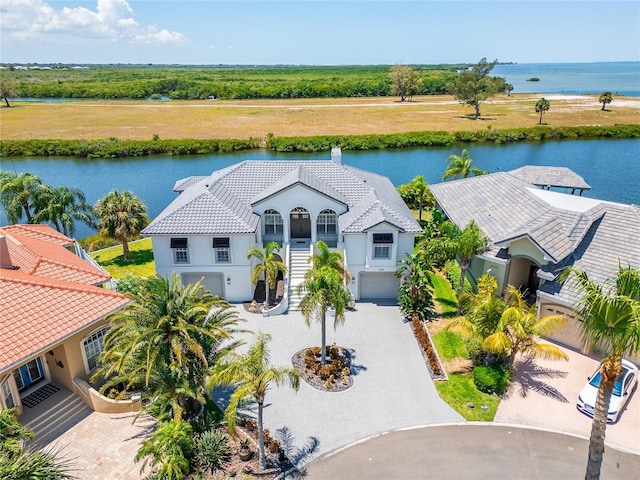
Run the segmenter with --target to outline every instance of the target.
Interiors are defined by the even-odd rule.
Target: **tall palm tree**
[[[238,321],[237,313],[229,304],[206,291],[200,282],[182,286],[177,273],[171,281],[158,277],[149,279],[135,298],[136,302],[111,316],[112,326],[105,337],[102,364],[95,375],[108,379],[102,390],[107,391],[114,385],[124,381],[127,387],[142,387],[155,404],[158,415],[170,412],[174,419],[181,420],[188,399],[195,399],[201,402],[206,399],[206,375],[221,353],[236,346],[237,342],[230,342]]]
[[[345,321],[345,311],[351,298],[351,294],[345,285],[342,274],[334,268],[326,265],[318,268],[312,268],[306,272],[304,280],[297,288],[298,292],[306,292],[301,301],[299,308],[308,326],[312,317],[314,317],[321,322],[321,363],[326,365],[326,313],[332,307],[334,318],[334,329]]]
[[[535,105],[535,109],[536,113],[540,113],[539,122],[539,124],[543,124],[542,123],[543,114],[550,109],[550,104],[548,100],[547,101],[544,97],[537,101]]]
[[[442,179],[444,181],[448,178],[455,179],[459,177],[462,178],[467,178],[471,173],[475,176],[487,174],[487,171],[483,171],[472,165],[472,160],[467,149],[463,149],[460,156],[452,154],[448,158],[449,163],[443,174]]]
[[[622,372],[621,360],[623,355],[637,355],[640,350],[640,270],[619,265],[616,277],[608,279],[602,284],[589,279],[586,273],[576,268],[568,268],[562,272],[560,279],[564,281],[571,279],[582,290],[582,297],[575,306],[575,310],[581,320],[579,325],[583,343],[588,348],[598,348],[605,355],[600,371],[602,378],[598,390],[590,437],[588,459],[585,480],[599,479],[603,457],[607,417],[612,392],[616,381]]]
[[[458,291],[459,297],[464,291],[464,284],[467,271],[473,258],[487,248],[489,240],[472,219],[461,231],[453,222],[447,221],[441,225],[441,229],[444,234],[443,238],[439,240],[439,244],[445,249],[449,251],[457,257],[460,267],[460,279]],[[458,315],[460,315],[460,303],[458,306]]]
[[[129,241],[136,238],[144,227],[147,220],[147,214],[146,207],[141,200],[129,191],[118,192],[117,190],[113,190],[97,202],[94,211],[98,219],[98,227],[103,234],[122,242],[124,259],[128,260],[130,255],[128,245]]]
[[[318,269],[326,266],[334,269],[339,272],[344,282],[349,282],[351,279],[350,272],[345,268],[343,255],[339,252],[331,252],[326,243],[321,240],[319,240],[316,244],[319,253],[313,255],[309,261],[312,262],[312,267]]]
[[[189,459],[193,448],[192,433],[192,425],[188,422],[177,420],[173,420],[165,422],[161,422],[153,434],[142,444],[135,457],[136,462],[145,457],[142,468],[143,471],[149,465],[157,468],[155,478],[162,479],[181,480],[186,479],[189,473]]]
[[[43,191],[45,187],[39,177],[28,172],[25,172],[17,174],[9,171],[0,171],[0,202],[5,210],[7,216],[7,220],[12,224],[19,223],[24,214],[26,218],[27,223],[33,223],[34,205],[38,197]]]
[[[234,434],[238,409],[242,402],[251,398],[258,406],[257,424],[258,428],[259,463],[263,470],[266,466],[266,459],[264,445],[263,411],[266,394],[272,383],[279,385],[288,384],[297,391],[299,387],[299,374],[294,368],[284,367],[278,368],[270,365],[270,352],[268,346],[271,336],[263,332],[259,332],[255,343],[251,346],[246,354],[239,354],[233,351],[228,351],[214,370],[210,378],[210,387],[213,388],[220,385],[230,385],[234,387],[234,391],[230,398],[230,402],[225,411],[225,416],[230,432]]]
[[[410,183],[412,187],[413,187],[418,198],[419,206],[419,221],[422,221],[422,215],[424,208],[425,204],[425,200],[428,200],[430,204],[433,204],[433,199],[427,182],[423,175],[417,175]]]
[[[251,274],[251,282],[255,285],[263,273],[265,278],[265,307],[269,307],[269,296],[270,290],[276,287],[277,280],[279,272],[286,273],[286,267],[284,263],[275,259],[274,252],[278,252],[280,248],[277,242],[272,241],[267,243],[263,251],[255,247],[250,249],[247,253],[247,259],[256,258],[259,262],[255,267]]]
[[[40,223],[46,221],[52,222],[57,230],[67,236],[72,236],[75,232],[75,220],[79,220],[92,227],[95,227],[95,222],[93,216],[93,208],[87,203],[83,192],[79,189],[62,186],[56,188],[46,187],[41,195],[37,198],[37,211],[33,217],[34,223]]]

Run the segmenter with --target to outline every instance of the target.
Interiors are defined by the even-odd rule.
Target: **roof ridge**
[[[0,270],[0,279],[4,281],[29,285],[35,285],[47,288],[55,288],[70,291],[74,291],[84,293],[94,293],[107,296],[120,297],[124,296],[123,294],[104,288],[93,285],[87,285],[71,281],[54,279],[47,277],[40,277],[28,275],[23,273],[19,275],[8,275]]]

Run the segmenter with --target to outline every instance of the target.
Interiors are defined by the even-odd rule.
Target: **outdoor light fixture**
[[[229,276],[226,280],[227,285],[230,285],[231,284],[231,280]]]
[[[356,278],[354,277],[352,277],[352,283],[355,284],[356,282]]]

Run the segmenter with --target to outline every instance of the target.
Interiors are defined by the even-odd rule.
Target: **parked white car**
[[[638,367],[628,360],[622,358],[622,372],[616,381],[614,387],[611,397],[607,419],[609,423],[616,422],[629,399],[638,382]],[[597,394],[601,379],[601,375],[600,371],[601,365],[599,365],[595,372],[588,378],[588,382],[579,393],[577,405],[578,409],[589,416],[593,416],[596,402]]]

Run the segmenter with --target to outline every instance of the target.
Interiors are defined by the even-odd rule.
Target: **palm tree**
[[[405,316],[413,318],[417,317],[422,320],[427,318],[435,313],[435,307],[433,299],[434,294],[430,275],[431,269],[430,265],[424,263],[422,260],[425,256],[407,254],[405,259],[401,260],[401,266],[396,270],[395,276],[402,279],[398,294],[398,303],[401,310]]]
[[[430,199],[430,203],[433,203],[433,198],[429,189],[428,183],[426,181],[424,175],[417,175],[410,183],[412,187],[413,187],[418,198],[419,204],[419,221],[422,221],[422,215],[424,208],[424,204],[426,199]]]
[[[108,379],[101,391],[107,391],[121,381],[129,388],[136,387],[145,389],[146,394],[153,399],[154,411],[159,415],[170,412],[174,419],[180,420],[189,399],[195,399],[201,402],[206,400],[206,375],[220,354],[236,346],[238,342],[229,342],[238,322],[237,312],[231,309],[229,304],[206,291],[200,282],[182,286],[177,273],[171,281],[158,277],[149,279],[136,297],[136,302],[111,316],[112,326],[105,337],[102,364],[95,375]]]
[[[351,298],[351,294],[345,285],[343,275],[333,267],[325,265],[319,268],[312,268],[306,272],[304,280],[297,288],[298,292],[306,292],[300,303],[299,307],[308,326],[310,326],[310,317],[314,317],[321,322],[321,364],[326,364],[326,313],[332,307],[334,318],[334,329],[345,320],[344,314]]]
[[[612,94],[610,91],[606,91],[601,94],[599,98],[599,102],[603,104],[601,110],[605,110],[606,105],[611,103],[613,98]]]
[[[350,274],[344,265],[344,260],[343,255],[339,252],[331,252],[326,243],[321,240],[319,240],[316,244],[319,253],[313,255],[309,261],[312,262],[312,267],[318,269],[326,266],[334,269],[340,273],[344,282],[349,282],[351,278]]]
[[[514,88],[512,84],[507,84],[506,87],[508,94],[509,97]]]
[[[621,361],[623,354],[636,355],[640,350],[640,270],[620,265],[616,277],[607,280],[601,284],[589,279],[586,273],[576,268],[568,268],[562,272],[560,279],[564,281],[571,279],[582,290],[582,297],[575,306],[575,310],[581,320],[579,324],[583,343],[587,348],[599,348],[605,356],[600,371],[602,378],[598,390],[590,437],[588,460],[585,479],[599,479],[604,450],[604,445],[607,417],[612,391],[616,381],[622,371]]]
[[[36,480],[61,480],[75,478],[70,474],[71,464],[68,460],[58,460],[56,450],[30,450],[23,447],[23,441],[33,438],[33,432],[20,424],[17,418],[16,410],[12,408],[0,410],[0,478],[8,480],[21,480],[25,479]]]
[[[522,293],[512,285],[507,288],[506,300],[496,296],[497,282],[490,274],[485,274],[478,279],[478,294],[466,293],[461,298],[464,316],[453,319],[445,326],[445,330],[456,329],[465,337],[475,341],[486,352],[495,355],[500,359],[506,359],[509,367],[512,367],[518,353],[537,358],[568,360],[567,355],[555,345],[539,342],[539,336],[549,335],[563,328],[565,324],[565,315],[553,315],[537,318],[535,305],[529,306],[526,302]]]
[[[238,409],[242,402],[248,399],[253,399],[258,407],[257,425],[258,429],[259,463],[262,469],[266,468],[266,459],[264,445],[263,411],[266,394],[271,384],[274,383],[279,386],[287,383],[297,391],[299,387],[299,373],[293,368],[284,367],[278,368],[270,365],[270,352],[268,346],[271,336],[263,332],[259,332],[255,343],[251,346],[246,354],[239,354],[233,351],[228,351],[210,377],[210,388],[222,385],[230,385],[234,387],[234,391],[230,398],[230,402],[225,411],[225,416],[230,432],[234,434]]]
[[[120,194],[117,190],[113,190],[103,198],[98,201],[94,209],[95,214],[98,218],[98,226],[102,234],[111,237],[123,243],[123,255],[125,261],[129,259],[129,253],[128,242],[137,237],[146,224],[147,216],[146,207],[139,198],[134,195],[129,191],[124,191]]]
[[[544,97],[542,98],[536,102],[535,107],[535,111],[540,114],[539,120],[539,124],[543,124],[542,123],[543,114],[550,109],[550,104],[548,100],[547,101]]]
[[[453,222],[447,221],[441,225],[441,229],[445,235],[439,242],[442,247],[455,255],[458,259],[460,267],[460,281],[458,291],[459,297],[464,291],[464,284],[467,271],[473,258],[478,254],[484,251],[487,247],[489,240],[472,219],[462,231]],[[458,306],[458,315],[460,315],[460,303]]]
[[[487,171],[483,171],[472,165],[472,160],[469,155],[468,150],[463,149],[460,156],[454,155],[453,154],[448,157],[449,164],[443,174],[442,180],[444,181],[450,177],[455,180],[457,177],[466,178],[471,174],[475,176],[487,174]]]
[[[19,223],[24,214],[28,223],[33,223],[33,211],[36,200],[45,188],[40,178],[28,172],[16,174],[9,171],[0,171],[0,202],[5,210],[8,222],[12,224]]]
[[[516,288],[510,285],[507,289],[505,308],[496,327],[495,332],[485,338],[482,344],[483,349],[495,354],[508,357],[508,366],[512,366],[518,353],[534,358],[542,358],[556,360],[568,360],[566,353],[556,346],[549,343],[541,343],[537,340],[542,336],[548,336],[564,328],[566,320],[564,315],[549,315],[538,319],[535,305],[528,305],[522,293]]]
[[[158,467],[155,478],[179,480],[186,479],[189,473],[189,459],[193,448],[192,437],[192,427],[190,423],[178,420],[173,420],[165,422],[161,422],[156,430],[142,445],[135,457],[136,462],[145,457],[141,471],[144,471],[148,464],[154,467]]]
[[[40,223],[44,221],[49,221],[53,223],[57,231],[64,233],[67,237],[75,233],[75,220],[79,220],[92,227],[96,227],[93,217],[93,209],[86,201],[84,194],[81,190],[64,186],[61,186],[56,188],[46,187],[37,200],[37,211],[33,217],[34,223]]]
[[[265,277],[265,300],[264,304],[268,309],[269,303],[269,293],[271,289],[276,287],[278,275],[279,272],[286,273],[286,267],[284,263],[275,259],[274,252],[278,252],[280,248],[277,242],[273,241],[267,243],[266,247],[263,250],[253,247],[248,252],[246,257],[250,259],[254,257],[258,259],[259,263],[252,272],[251,277],[251,282],[255,285],[263,273]]]

